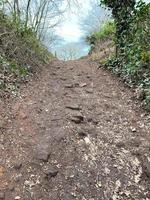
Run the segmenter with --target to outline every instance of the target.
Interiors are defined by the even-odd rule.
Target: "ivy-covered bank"
[[[105,0],[101,0],[101,4],[112,10],[112,16],[114,20],[115,26],[115,33],[113,37],[115,44],[115,54],[108,59],[105,63],[105,66],[110,69],[115,73],[120,75],[125,81],[128,85],[132,86],[136,86],[140,91],[140,97],[145,103],[150,105],[150,46],[149,42],[150,36],[150,3],[146,3],[140,0],[136,4],[135,0]]]

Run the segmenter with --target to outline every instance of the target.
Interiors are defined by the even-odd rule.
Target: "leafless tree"
[[[52,29],[61,21],[63,13],[68,9],[68,6],[71,7],[72,3],[77,3],[77,0],[0,0],[4,3],[0,6],[10,14],[8,15],[12,14],[14,22],[16,23],[23,22],[24,28],[24,29],[31,28],[35,31],[39,37],[43,37],[43,33],[44,31],[44,34],[47,29]]]
[[[99,6],[100,2],[99,0],[91,0],[91,6],[89,11],[87,15],[81,15],[81,20],[80,24],[84,32],[88,35],[95,31],[99,30],[99,29],[104,22],[105,21],[109,19],[111,14],[112,13],[107,10]]]
[[[79,47],[74,44],[70,43],[72,44],[68,44],[68,45],[61,48],[60,51],[61,52],[58,56],[62,59],[67,61],[68,60],[74,60],[80,57],[79,51],[80,53],[79,49],[80,51]]]

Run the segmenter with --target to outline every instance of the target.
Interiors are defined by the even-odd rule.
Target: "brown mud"
[[[56,61],[50,64],[42,73],[39,78],[30,82],[22,87],[20,96],[14,99],[10,99],[6,102],[0,101],[0,199],[11,200],[119,200],[150,200],[150,115],[145,111],[140,109],[133,98],[133,93],[127,88],[114,76],[109,72],[98,68],[97,64],[86,59],[66,62],[60,61]]]

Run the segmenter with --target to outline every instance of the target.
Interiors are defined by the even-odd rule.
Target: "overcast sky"
[[[83,35],[84,37],[84,32],[80,24],[81,18],[81,17],[83,14],[85,18],[91,10],[92,5],[95,4],[96,7],[96,0],[78,0],[79,4],[79,7],[75,6],[72,6],[72,10],[70,12],[69,8],[68,10],[65,14],[65,18],[64,20],[59,27],[56,28],[56,34],[61,37],[67,42],[78,42]],[[108,13],[103,9],[101,9],[100,12],[101,12],[99,15],[100,18],[104,18],[105,20],[104,13]],[[150,0],[146,0],[146,2],[150,2]]]
[[[81,51],[81,56],[87,54],[89,50],[89,46],[82,40],[86,35],[86,34],[81,23],[83,19],[84,22],[84,17],[89,23],[90,24],[91,22],[91,28],[95,21],[97,17],[103,21],[108,20],[108,15],[111,15],[104,8],[100,8],[96,5],[98,5],[98,0],[78,0],[79,6],[75,5],[71,6],[71,11],[69,8],[67,11],[64,15],[64,19],[60,25],[55,29],[55,33],[60,39],[57,44],[57,46],[55,43],[53,51],[57,51],[60,55],[63,50],[63,49],[67,48],[67,45],[72,45],[72,43],[75,47],[76,45],[77,51]],[[93,12],[91,11],[94,10],[96,17],[91,20],[91,16],[89,15]],[[150,2],[150,0],[145,1]]]
[[[87,14],[90,13],[93,2],[96,2],[96,0],[78,0],[79,6],[72,6],[71,12],[68,8],[68,10],[64,16],[64,20],[56,29],[56,34],[61,37],[67,42],[77,42],[84,36],[84,32],[82,28],[80,23],[83,18],[89,15]],[[103,11],[104,13],[104,10]],[[103,13],[102,14],[103,16]]]
[[[61,37],[67,42],[78,42],[79,40],[83,35],[83,33],[79,24],[80,16],[80,15],[83,11],[85,14],[85,16],[88,12],[90,8],[90,0],[79,0],[79,7],[75,6],[72,6],[72,9],[67,11],[64,16],[64,19],[60,26],[56,28],[56,34]]]

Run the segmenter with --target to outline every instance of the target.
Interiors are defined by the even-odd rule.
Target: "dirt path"
[[[102,69],[98,69],[96,64],[86,60],[65,62],[56,61],[43,71],[43,73],[38,80],[32,81],[27,87],[22,89],[21,97],[11,102],[11,106],[7,106],[1,102],[0,151],[0,199],[11,200],[118,200],[150,200],[150,116],[139,109],[132,99],[132,93],[126,88],[112,75]],[[4,115],[6,112],[8,116]]]

